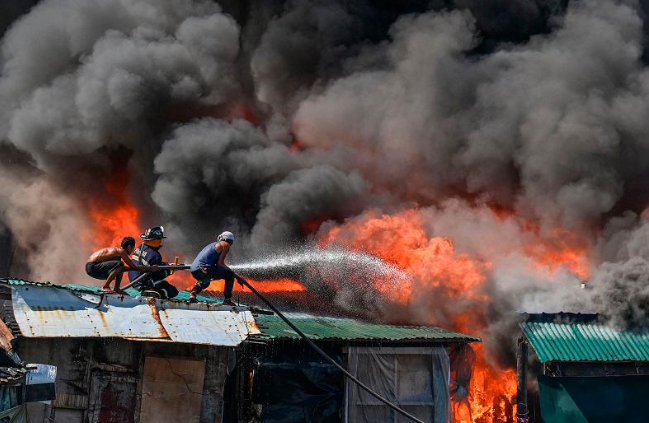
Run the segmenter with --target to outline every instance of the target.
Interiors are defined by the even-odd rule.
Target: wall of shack
[[[47,339],[19,338],[16,348],[19,355],[25,362],[51,364],[59,367],[56,382],[56,400],[50,405],[36,403],[28,406],[28,423],[44,423],[49,415],[50,422],[60,423],[161,423],[183,421],[203,423],[221,423],[223,411],[223,393],[227,370],[229,349],[220,347],[160,342],[143,342],[109,338],[67,338]]]
[[[246,343],[236,350],[236,365],[227,383],[225,401],[225,414],[227,422],[289,423],[309,421],[323,423],[342,423],[344,419],[345,380],[343,374],[323,359],[304,342],[296,339],[270,340],[264,343]],[[465,345],[443,342],[398,342],[386,340],[379,340],[372,342],[354,342],[347,340],[336,340],[332,341],[318,341],[317,344],[344,367],[348,366],[348,346],[371,347],[390,347],[408,349],[415,347],[429,348],[434,347],[444,347],[452,358]],[[451,360],[457,365],[461,360]],[[455,368],[452,376],[456,376]],[[455,380],[455,384],[461,381]]]

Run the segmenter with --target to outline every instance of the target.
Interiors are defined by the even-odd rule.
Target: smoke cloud
[[[607,0],[562,2],[549,0],[404,2],[394,7],[361,0],[351,2],[302,0],[222,5],[206,0],[136,1],[43,0],[0,17],[0,176],[0,227],[7,227],[27,268],[22,276],[59,282],[83,280],[83,262],[91,251],[87,236],[95,230],[87,206],[98,201],[109,210],[114,193],[109,189],[116,173],[128,176],[123,188],[139,210],[139,225],[165,224],[173,241],[189,257],[225,228],[236,232],[241,242],[231,258],[249,261],[267,251],[326,241],[386,256],[404,250],[426,266],[405,266],[412,280],[399,288],[418,292],[407,305],[381,291],[343,287],[334,302],[349,311],[360,297],[368,314],[388,320],[398,311],[408,322],[454,325],[460,315],[473,314],[494,354],[510,339],[517,311],[594,311],[604,313],[617,326],[636,327],[648,324],[646,311],[649,226],[642,214],[648,202],[649,154],[649,76],[643,59],[646,46],[644,14],[636,2]],[[562,265],[554,266],[548,256],[575,248],[589,258],[586,264],[561,256]],[[367,222],[384,222],[367,237],[354,228]],[[352,265],[340,267],[340,279],[354,273]],[[418,224],[418,232],[406,231],[412,220]],[[582,277],[591,279],[585,289],[579,288]],[[456,273],[437,270],[458,265]]]

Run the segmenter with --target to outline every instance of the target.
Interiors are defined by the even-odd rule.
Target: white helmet
[[[234,242],[235,238],[234,234],[232,232],[228,231],[224,231],[218,236],[217,241],[229,241]]]

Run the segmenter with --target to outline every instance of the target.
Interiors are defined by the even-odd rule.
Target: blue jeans
[[[192,291],[198,293],[207,288],[213,280],[219,280],[223,279],[225,281],[224,294],[224,299],[231,299],[235,276],[232,270],[219,266],[216,266],[207,268],[205,272],[200,269],[191,272],[192,276],[198,281],[194,286]]]

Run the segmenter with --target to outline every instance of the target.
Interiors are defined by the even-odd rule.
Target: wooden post
[[[209,347],[206,359],[204,384],[203,387],[203,394],[201,406],[200,423],[221,423],[223,418],[223,401],[224,387],[227,376],[227,364],[228,348],[220,347]]]
[[[529,422],[529,418],[527,398],[527,384],[526,386],[527,372],[528,346],[527,340],[523,337],[518,339],[517,357],[517,423],[525,423]]]

